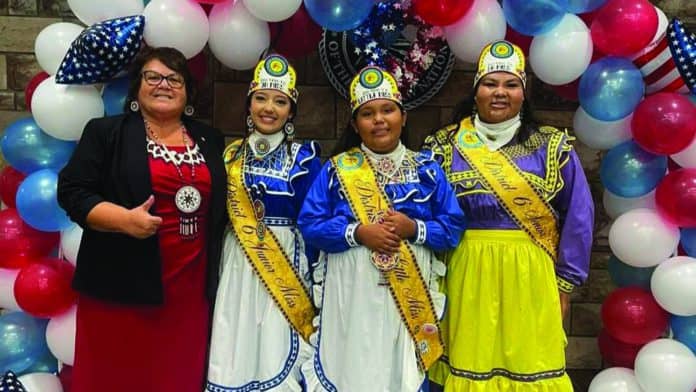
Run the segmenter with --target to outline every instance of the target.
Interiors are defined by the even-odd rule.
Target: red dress
[[[81,295],[78,300],[76,342],[72,392],[176,391],[180,392],[199,391],[203,390],[209,327],[209,304],[205,295],[206,257],[206,224],[211,184],[209,172],[204,162],[183,161],[180,166],[183,181],[172,162],[166,162],[161,154],[150,152],[149,161],[155,205],[154,214],[164,219],[158,231],[164,287],[164,305],[154,306],[116,304]],[[199,234],[194,240],[182,239],[179,234],[179,212],[174,203],[174,195],[182,185],[195,185],[203,198],[197,213]],[[185,147],[167,147],[180,154],[186,151]],[[191,184],[192,163],[195,163],[195,176]]]

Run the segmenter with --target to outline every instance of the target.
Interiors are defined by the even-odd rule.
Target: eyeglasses
[[[170,87],[176,89],[182,88],[185,82],[181,76],[177,74],[172,74],[165,76],[155,71],[150,70],[146,70],[141,73],[142,77],[148,85],[152,86],[156,86],[161,85],[162,81],[166,79]]]

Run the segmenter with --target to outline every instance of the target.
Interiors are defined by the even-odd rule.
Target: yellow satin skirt
[[[429,378],[444,387],[446,392],[492,392],[497,391],[530,392],[573,391],[571,382],[565,371],[565,347],[567,342],[563,326],[553,261],[542,249],[533,243],[525,232],[514,230],[467,230],[458,247],[447,255],[448,269],[444,284],[448,303],[441,329],[446,346],[445,356],[429,370]]]

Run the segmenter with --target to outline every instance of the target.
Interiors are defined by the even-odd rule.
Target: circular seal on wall
[[[371,64],[369,54],[355,45],[350,37],[350,32],[336,32],[325,30],[319,45],[319,54],[322,66],[331,84],[338,93],[348,100],[349,88],[352,78],[364,67]],[[452,71],[455,61],[454,55],[447,44],[443,44],[433,55],[428,67],[414,77],[408,88],[404,88],[400,75],[387,67],[387,71],[394,73],[402,93],[405,110],[411,110],[423,104],[433,97],[444,85]],[[408,24],[386,50],[391,64],[398,64],[407,65],[411,60],[412,47],[417,38],[416,27]]]

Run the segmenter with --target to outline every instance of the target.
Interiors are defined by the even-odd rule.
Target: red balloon
[[[297,58],[305,56],[314,51],[317,47],[322,35],[323,29],[317,24],[310,17],[303,4],[290,18],[280,22],[269,23],[271,34],[271,47],[278,53],[288,58]]]
[[[46,256],[57,247],[60,239],[60,232],[45,232],[34,229],[23,221],[15,208],[9,208],[4,210],[0,211],[0,267],[7,268],[20,268],[26,265],[32,260]]]
[[[6,205],[11,208],[15,208],[16,204],[15,201],[17,190],[19,186],[26,176],[26,175],[16,170],[10,166],[6,166],[0,173],[0,200]]]
[[[624,287],[613,291],[607,297],[601,307],[601,315],[605,330],[614,338],[628,344],[640,345],[659,337],[666,329],[668,325],[668,313],[659,306],[650,292],[637,287]]]
[[[610,367],[620,367],[633,368],[635,359],[639,350],[644,346],[641,344],[635,345],[622,342],[614,338],[603,329],[598,336],[598,345],[602,357]]]
[[[473,0],[414,0],[413,5],[416,15],[420,16],[426,23],[436,26],[445,26],[455,23],[463,17],[471,7]]]
[[[665,176],[657,187],[655,195],[657,209],[662,217],[676,225],[685,228],[696,228],[696,168],[683,168],[674,171]]]
[[[26,312],[34,316],[43,318],[55,316],[65,311],[76,302],[77,294],[71,287],[71,283],[74,272],[74,266],[65,260],[53,258],[45,258],[29,264],[21,269],[15,281],[14,294],[18,305]]]
[[[687,97],[677,93],[664,92],[650,95],[637,105],[631,123],[631,129],[635,140],[642,148],[655,154],[670,155],[681,151],[692,143],[696,134],[696,108]]]
[[[514,44],[520,47],[520,48],[528,58],[531,44],[534,37],[522,34],[518,32],[513,29],[507,24],[505,39]]]
[[[652,42],[658,27],[658,15],[653,5],[647,0],[610,0],[598,10],[591,24],[590,29],[593,42],[596,48],[608,55],[627,56],[640,50]]]
[[[28,111],[31,111],[31,100],[34,92],[40,83],[46,79],[50,76],[48,73],[42,71],[34,76],[28,83],[25,89],[25,105]]]
[[[187,61],[188,68],[193,78],[199,86],[203,84],[207,75],[208,71],[208,60],[203,50],[196,55],[189,59]]]

